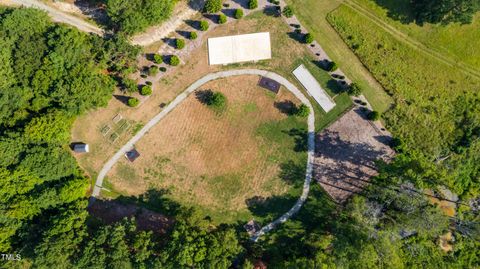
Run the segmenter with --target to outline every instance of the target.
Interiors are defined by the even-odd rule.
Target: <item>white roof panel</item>
[[[307,91],[316,101],[322,108],[326,112],[328,112],[335,107],[335,103],[330,97],[327,92],[325,92],[313,75],[309,72],[307,68],[302,64],[293,71],[294,75]]]
[[[226,64],[249,61],[257,61],[271,58],[271,51],[270,36],[268,32],[257,33],[240,35],[209,38],[208,43],[209,63],[210,65],[221,64]]]

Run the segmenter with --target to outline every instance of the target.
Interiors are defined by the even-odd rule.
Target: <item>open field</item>
[[[80,156],[76,156],[81,166],[93,179],[104,164],[132,134],[137,125],[145,123],[160,111],[162,107],[196,80],[208,73],[226,69],[243,67],[248,68],[253,66],[263,69],[277,72],[302,89],[301,85],[297,82],[291,73],[299,64],[303,63],[317,79],[324,89],[328,91],[331,96],[335,96],[336,107],[326,115],[312,99],[310,100],[314,106],[316,118],[316,127],[318,131],[333,121],[346,109],[351,106],[351,99],[344,93],[339,93],[340,89],[333,81],[328,74],[316,66],[305,45],[289,37],[290,28],[279,18],[268,16],[259,11],[245,18],[216,28],[202,37],[201,45],[194,50],[189,59],[181,59],[185,62],[159,81],[153,83],[153,94],[137,108],[129,108],[116,98],[112,99],[106,108],[101,108],[95,111],[90,112],[76,120],[72,133],[72,140],[88,142],[91,146],[91,153]],[[269,31],[272,39],[272,60],[253,63],[223,66],[208,66],[206,39],[210,36],[222,36],[236,34],[256,32]],[[115,143],[109,143],[101,133],[102,127],[111,122],[119,114],[131,123],[132,127]],[[192,30],[192,26],[184,25],[182,29],[187,31]],[[123,95],[117,91],[116,95]],[[103,193],[108,196],[108,191]]]
[[[126,159],[120,161],[108,175],[109,179],[115,190],[124,195],[140,195],[150,189],[162,189],[170,191],[167,197],[182,205],[195,206],[200,208],[216,220],[231,222],[240,219],[245,220],[252,215],[248,210],[253,198],[262,199],[299,191],[295,187],[301,186],[303,182],[306,162],[306,121],[292,116],[287,116],[285,112],[292,103],[299,103],[288,91],[282,88],[277,96],[257,86],[259,76],[243,76],[213,81],[203,86],[197,93],[208,89],[221,92],[227,97],[227,106],[225,111],[218,113],[201,103],[194,93],[190,96],[147,134],[136,146],[142,156],[133,163],[128,163]]]
[[[395,101],[395,107],[384,115],[392,132],[417,149],[437,157],[455,139],[458,120],[457,116],[458,106],[461,106],[463,98],[477,91],[480,86],[480,81],[468,75],[454,67],[443,63],[413,48],[386,32],[382,28],[347,5],[342,5],[329,15],[328,19],[351,49],[355,52],[364,64],[384,87],[387,92],[392,95]]]
[[[480,37],[480,12],[475,16],[472,23],[463,25],[457,23],[446,25],[435,25],[429,24],[419,25],[413,22],[413,16],[409,8],[409,0],[385,1],[359,0],[354,0],[350,2],[359,5],[368,12],[371,13],[389,25],[393,26],[413,39],[423,44],[427,47],[453,60],[453,61],[473,68],[480,72],[480,50],[473,44],[478,44]]]
[[[336,61],[349,78],[358,83],[362,88],[369,101],[376,110],[383,111],[387,110],[392,102],[388,95],[384,92],[382,87],[363,65],[351,50],[344,43],[341,38],[330,25],[326,18],[328,13],[332,11],[340,5],[343,1],[339,0],[324,1],[312,0],[287,0],[288,4],[293,6],[295,14],[306,28],[315,35],[317,41],[332,59]]]

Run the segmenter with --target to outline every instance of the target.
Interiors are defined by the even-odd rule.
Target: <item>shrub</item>
[[[236,9],[234,15],[235,18],[238,19],[242,18],[244,14],[243,15],[243,10],[241,9]]]
[[[288,6],[285,6],[282,12],[285,17],[290,18],[293,16],[293,10],[290,6],[286,5]]]
[[[198,36],[196,32],[192,31],[191,33],[190,31],[189,38],[191,40],[195,40]]]
[[[154,62],[158,64],[161,64],[163,62],[163,58],[162,56],[158,54],[154,54],[153,59]]]
[[[185,46],[185,40],[180,38],[177,38],[175,42],[175,47],[178,49],[183,49]]]
[[[124,90],[131,93],[137,91],[138,87],[136,81],[131,79],[125,78],[123,78],[122,81],[123,86]]]
[[[258,6],[258,1],[256,0],[249,0],[248,5],[249,9],[256,9]]]
[[[314,41],[314,37],[311,33],[307,33],[304,38],[304,42],[307,44],[309,44],[313,42]]]
[[[348,94],[351,96],[358,96],[362,93],[361,89],[358,85],[357,83],[351,83],[349,86],[348,90]]]
[[[148,70],[148,74],[151,76],[156,76],[154,75],[158,74],[159,68],[158,70],[158,66],[152,65]]]
[[[215,13],[219,12],[222,8],[222,0],[207,0],[204,8],[205,12],[210,13]]]
[[[158,69],[162,72],[166,72],[167,68],[162,66],[163,67],[161,67]]]
[[[179,57],[175,55],[172,55],[170,58],[169,63],[170,65],[175,66],[179,65],[180,61]]]
[[[226,15],[224,14],[220,14],[218,18],[218,22],[219,24],[223,24],[226,23],[227,19]]]
[[[211,107],[218,111],[219,111],[223,110],[226,104],[226,98],[223,94],[219,92],[215,92],[213,93],[210,91],[208,95],[206,97],[205,104],[206,102],[207,106]]]
[[[301,104],[295,112],[295,115],[299,117],[303,117],[302,118],[306,117],[310,114],[310,110],[308,106],[304,104]]]
[[[331,63],[330,61],[326,67],[326,71],[332,72],[338,69],[338,65],[333,61],[331,61]]]
[[[152,87],[148,85],[146,85],[142,87],[140,91],[140,94],[145,96],[153,94],[152,93]]]
[[[130,107],[134,107],[138,106],[140,102],[137,98],[133,97],[132,97],[128,99],[127,104]]]
[[[372,111],[368,113],[367,118],[372,121],[375,121],[380,119],[380,113],[377,111]]]
[[[150,81],[146,81],[145,83],[150,86],[152,85],[152,82]]]
[[[200,30],[203,31],[207,31],[209,29],[209,25],[207,21],[203,20],[201,21],[200,22]]]

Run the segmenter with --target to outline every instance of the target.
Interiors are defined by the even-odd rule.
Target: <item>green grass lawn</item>
[[[480,12],[476,15],[472,23],[463,25],[457,23],[446,25],[436,24],[438,25],[426,24],[421,26],[411,21],[412,16],[408,0],[384,1],[378,1],[381,5],[377,4],[376,1],[368,0],[352,0],[366,8],[384,21],[389,24],[430,48],[441,53],[446,56],[475,68],[480,71],[480,50],[478,47],[480,40]]]
[[[351,49],[356,53],[363,63],[393,97],[395,101],[395,106],[385,114],[388,126],[399,136],[409,143],[417,148],[435,156],[439,154],[454,140],[458,115],[456,116],[457,106],[462,105],[461,97],[467,93],[477,91],[480,85],[480,81],[466,75],[454,67],[436,61],[395,38],[348,6],[342,5],[328,16],[330,22]]]
[[[381,86],[363,65],[351,50],[345,44],[340,37],[327,21],[326,18],[327,14],[339,6],[343,2],[339,0],[324,1],[314,0],[287,0],[287,3],[293,7],[296,15],[309,32],[313,33],[317,41],[331,58],[338,63],[340,68],[345,72],[348,77],[359,84],[363,90],[364,94],[375,109],[383,112],[388,109],[392,102],[388,95],[384,92]]]

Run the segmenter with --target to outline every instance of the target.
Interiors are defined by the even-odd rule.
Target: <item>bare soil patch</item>
[[[173,223],[173,219],[168,218],[165,216],[156,212],[131,204],[126,204],[114,201],[98,200],[88,208],[89,213],[95,217],[101,219],[104,223],[109,224],[115,223],[125,218],[135,218],[136,225],[139,230],[151,231],[157,234],[165,234]]]
[[[393,157],[394,152],[388,145],[391,138],[390,133],[382,131],[375,127],[370,121],[366,119],[366,113],[359,107],[355,107],[340,118],[317,136],[316,149],[316,154],[314,160],[314,177],[332,198],[338,202],[345,202],[352,194],[360,192],[368,183],[369,178],[377,174],[375,167],[375,160],[389,161]]]

